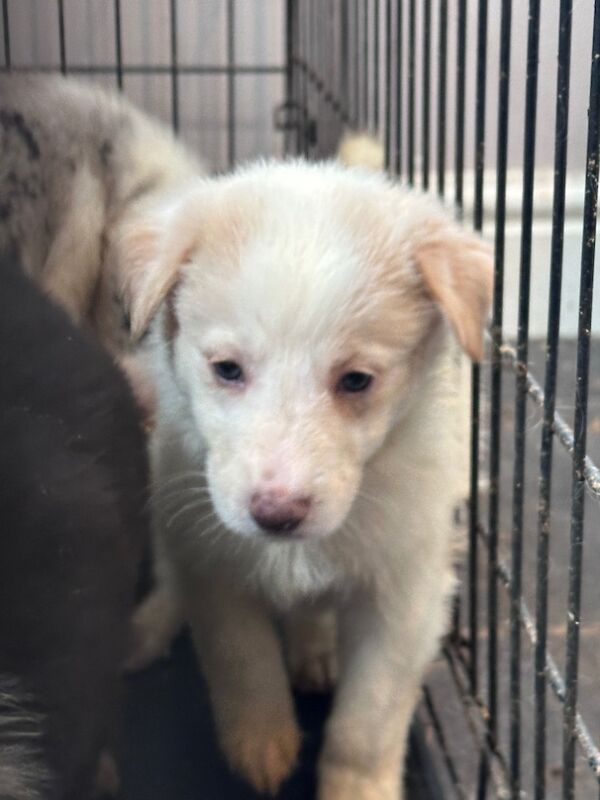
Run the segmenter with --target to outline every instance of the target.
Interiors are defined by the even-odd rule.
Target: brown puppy
[[[136,411],[125,382],[108,357],[72,326],[64,313],[39,294],[12,259],[0,261],[3,276],[0,309],[0,438],[0,740],[0,797],[16,800],[83,800],[91,796],[100,754],[107,749],[114,751],[120,692],[120,668],[127,645],[139,557],[145,533],[145,451]]]

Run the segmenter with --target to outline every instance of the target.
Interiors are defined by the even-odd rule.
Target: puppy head
[[[246,537],[266,532],[278,537],[328,535],[343,524],[359,490],[364,465],[381,446],[393,425],[409,409],[411,392],[425,368],[433,332],[445,317],[466,352],[475,359],[481,356],[483,327],[491,295],[491,258],[485,245],[457,227],[429,200],[388,184],[382,177],[356,173],[337,166],[296,164],[260,165],[203,186],[179,202],[161,233],[154,227],[132,231],[148,244],[152,239],[145,265],[131,291],[133,332],[142,331],[165,296],[169,296],[169,358],[176,382],[187,401],[199,440],[205,450],[208,486],[216,511],[228,528]]]

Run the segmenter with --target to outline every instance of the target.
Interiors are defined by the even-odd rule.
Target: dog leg
[[[284,619],[284,633],[286,645],[288,665],[293,686],[304,692],[329,692],[334,688],[337,677],[337,627],[334,609],[302,606],[291,611]]]
[[[111,797],[117,797],[121,787],[121,783],[119,769],[112,753],[107,750],[103,750],[99,756],[94,782],[93,795],[94,798]]]
[[[231,767],[248,780],[257,791],[275,794],[282,781],[289,775],[296,761],[300,739],[278,637],[265,609],[256,598],[234,594],[229,581],[223,581],[222,585],[196,589],[188,605],[194,641],[209,689],[217,731],[222,749]]]
[[[132,621],[132,643],[130,653],[125,663],[124,668],[126,672],[136,672],[149,666],[155,661],[167,654],[174,639],[184,624],[183,616],[178,599],[165,583],[160,583],[141,604],[134,613]]]
[[[401,624],[390,615],[381,613],[374,601],[363,598],[362,602],[346,610],[340,621],[340,647],[341,669],[334,707],[327,729],[325,744],[320,763],[319,800],[397,800],[402,797],[402,770],[408,729],[416,700],[425,660],[431,653],[433,638],[431,633],[426,634],[428,641],[425,648],[422,631],[423,625]]]
[[[78,325],[89,313],[94,292],[98,281],[101,263],[102,230],[104,223],[104,198],[102,185],[86,166],[82,166],[75,177],[71,192],[69,209],[51,246],[41,277],[42,288],[67,311],[74,322]]]

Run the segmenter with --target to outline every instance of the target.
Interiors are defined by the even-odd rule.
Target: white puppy
[[[482,353],[482,332],[491,296],[491,258],[485,244],[457,227],[432,200],[391,184],[382,176],[329,164],[298,163],[255,165],[227,177],[204,181],[123,232],[122,249],[144,265],[131,287],[133,333],[139,336],[151,322],[158,397],[157,423],[151,447],[157,488],[154,505],[159,588],[138,614],[144,658],[165,644],[177,617],[177,603],[190,625],[209,688],[220,743],[231,765],[260,790],[274,792],[293,767],[300,741],[287,674],[306,687],[324,688],[337,677],[337,689],[320,762],[320,800],[394,800],[400,796],[406,734],[424,670],[445,630],[452,587],[452,510],[463,484],[454,417],[464,414],[456,342],[475,360]],[[287,646],[287,663],[281,647],[280,632]]]

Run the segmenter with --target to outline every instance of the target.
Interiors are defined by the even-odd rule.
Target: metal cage
[[[107,13],[106,28],[95,33],[112,42],[111,56],[101,62],[73,60],[69,45],[70,16],[82,11],[68,0],[43,0],[57,22],[54,60],[21,57],[14,36],[17,16],[40,11],[41,3],[1,0],[4,69],[47,69],[108,79],[125,92],[132,76],[160,76],[167,82],[168,114],[174,128],[186,136],[181,113],[181,81],[218,76],[225,112],[218,135],[226,144],[221,166],[230,166],[239,158],[237,103],[243,76],[277,79],[269,150],[319,157],[331,154],[344,127],[368,129],[382,136],[388,171],[404,183],[435,193],[455,208],[457,217],[492,238],[495,245],[495,294],[487,360],[472,370],[471,466],[463,589],[454,609],[453,628],[426,685],[417,716],[417,741],[426,752],[429,796],[593,798],[600,793],[600,680],[600,594],[592,579],[598,566],[600,477],[589,446],[598,454],[600,355],[592,325],[600,118],[600,0],[513,3],[509,0],[274,0],[254,6],[254,15],[280,13],[282,22],[276,60],[241,62],[237,54],[243,32],[236,23],[249,0],[218,0],[224,57],[218,64],[180,59],[181,16],[202,2],[159,0],[169,48],[160,63],[127,60],[122,20],[131,0],[100,0]],[[536,188],[540,173],[536,150],[541,126],[552,151],[548,197],[548,254],[541,267],[547,281],[546,329],[531,336],[530,312],[540,293],[532,294],[532,259],[539,203]],[[574,225],[579,228],[579,298],[574,308],[561,309],[562,289],[576,259],[564,256],[565,218],[572,213],[569,180],[580,197]],[[569,96],[573,86],[584,87],[588,99],[585,136],[578,143],[582,170],[570,178],[569,130],[574,118]],[[540,48],[544,19],[554,24],[551,51],[555,81],[550,92],[540,94]],[[507,217],[514,213],[518,256],[507,258]],[[573,41],[573,14],[584,5],[588,22]],[[514,63],[519,27],[526,31],[521,62]],[[554,442],[569,455],[568,471],[560,470]],[[515,180],[518,212],[506,208]],[[522,146],[511,166],[510,142],[516,138]],[[504,314],[514,306],[514,330],[507,329]],[[572,77],[572,55],[587,66]],[[505,280],[513,261],[518,264],[518,279]],[[523,94],[520,111],[511,101],[516,88]],[[562,337],[566,312],[574,337]],[[581,667],[582,640],[588,649]],[[589,555],[584,558],[584,533]]]
[[[472,369],[471,484],[464,589],[455,609],[454,626],[442,652],[448,673],[424,687],[424,699],[418,716],[437,744],[446,794],[459,797],[596,797],[600,787],[597,711],[589,694],[590,715],[578,703],[580,639],[587,626],[582,613],[584,514],[587,499],[597,517],[586,526],[597,544],[600,473],[586,449],[590,368],[600,120],[600,3],[596,1],[586,38],[572,43],[572,3],[528,2],[526,59],[520,74],[511,68],[512,0],[490,3],[400,0],[319,3],[299,0],[288,3],[288,146],[308,156],[329,154],[344,126],[378,131],[385,142],[387,170],[409,185],[435,192],[452,203],[463,222],[482,232],[487,211],[495,249],[495,296],[487,362]],[[588,88],[585,170],[580,179],[581,215],[580,284],[576,341],[562,346],[577,359],[566,405],[574,420],[569,425],[557,404],[561,294],[569,113],[570,57],[573,44],[588,51],[587,74],[577,76]],[[545,337],[530,349],[529,325],[537,118],[554,110],[537,103],[541,12],[557,18],[554,145],[547,326]],[[521,187],[518,285],[505,286],[505,243],[510,94],[514,82],[524,81],[523,147],[519,171]],[[557,571],[569,589],[558,618],[563,621],[557,655],[548,647],[549,599],[555,589],[550,574],[550,541],[569,538]],[[571,456],[570,499],[561,491],[561,503],[569,503],[569,515],[557,526],[551,516],[554,440]],[[488,124],[485,100],[497,92],[495,166],[485,171]],[[468,10],[475,18],[471,114],[467,114]],[[497,81],[491,85],[488,42],[493,21],[499,26]],[[443,710],[452,683],[467,719],[465,728]],[[504,335],[503,306],[511,295],[518,308],[516,336]],[[562,759],[558,766],[547,763],[548,739],[561,738]],[[556,700],[562,716],[560,730],[550,731],[547,704]],[[529,405],[539,409],[541,432],[531,436],[527,418]],[[592,608],[597,621],[600,602],[597,587],[590,584]],[[471,753],[455,744],[468,730],[472,737]],[[449,62],[449,8],[454,40],[454,61]],[[488,459],[482,458],[482,435],[489,430]],[[473,182],[470,208],[465,205],[466,178]],[[494,197],[484,196],[484,176],[493,182]],[[526,482],[526,466],[539,477],[537,487]],[[467,128],[473,129],[472,152],[464,149]],[[535,590],[525,597],[524,586],[534,581]],[[512,414],[509,432],[504,421],[505,411]],[[523,559],[525,546],[535,554]]]

